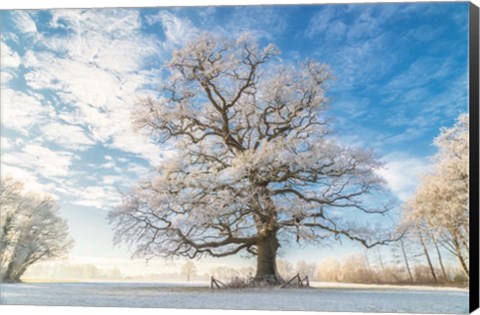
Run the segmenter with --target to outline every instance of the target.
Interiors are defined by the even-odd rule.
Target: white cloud
[[[111,37],[116,38],[127,36],[133,32],[138,30],[141,26],[140,14],[137,10],[127,9],[81,9],[77,10],[73,9],[61,10],[51,10],[52,18],[50,22],[50,26],[56,28],[64,28],[72,30],[76,32],[85,32],[92,31],[111,34]]]
[[[392,98],[403,93],[406,90],[418,87],[423,86],[436,80],[445,78],[453,73],[452,69],[453,65],[451,59],[444,60],[428,57],[420,57],[410,64],[408,68],[391,79],[385,86],[388,91],[397,92]]]
[[[112,147],[128,152],[136,154],[140,156],[149,161],[151,165],[157,165],[161,160],[161,155],[160,150],[158,146],[148,141],[147,137],[139,134],[134,133],[129,130],[119,130],[114,136],[112,142]]]
[[[468,90],[464,87],[468,86],[468,72],[466,67],[457,69],[450,74],[450,79],[447,86],[443,87],[438,83],[442,81],[435,81],[436,76],[443,76],[446,68],[450,67],[449,62],[445,62],[437,70],[432,64],[432,76],[426,77],[422,74],[417,75],[413,72],[408,71],[408,76],[402,75],[405,80],[405,86],[401,87],[397,77],[394,82],[397,86],[389,92],[391,96],[384,101],[389,102],[399,102],[392,111],[392,113],[386,121],[391,126],[407,126],[409,127],[400,138],[408,137],[407,140],[421,136],[424,131],[439,123],[445,123],[441,121],[445,117],[454,118],[464,111],[468,108]],[[439,92],[432,91],[432,86],[437,89],[442,87]],[[388,86],[392,87],[391,82]],[[432,82],[428,82],[431,78]]]
[[[24,75],[28,85],[33,88],[38,90],[47,89],[59,90],[66,94],[70,94],[72,100],[79,100],[87,104],[91,104],[99,108],[106,107],[108,102],[113,101],[118,94],[121,87],[119,79],[113,75],[90,64],[65,58],[59,58],[49,53],[36,53],[35,56],[38,61],[38,66],[33,68],[33,70]]]
[[[53,142],[65,148],[73,150],[85,150],[96,142],[86,135],[86,131],[82,128],[78,126],[66,124],[62,124],[57,122],[52,122],[47,124],[41,128],[42,133],[41,137],[45,139]]]
[[[14,25],[20,32],[27,33],[35,33],[37,32],[37,28],[35,23],[28,12],[29,11],[23,11],[17,10],[19,11],[12,11],[12,20],[14,24]]]
[[[104,186],[91,186],[79,185],[75,180],[61,179],[56,183],[51,181],[46,183],[37,175],[35,169],[28,169],[7,164],[2,164],[2,175],[10,176],[16,180],[20,180],[24,183],[26,190],[38,193],[50,195],[59,200],[59,195],[63,196],[63,202],[70,202],[71,204],[107,210],[119,204],[121,200],[121,196],[115,187],[111,186],[106,182],[115,182],[119,181],[121,177],[110,176],[103,182]]]
[[[183,19],[169,12],[161,11],[155,15],[147,17],[147,23],[151,25],[156,24],[160,24],[163,28],[164,33],[168,42],[175,44],[181,44],[189,40],[198,33],[198,29],[194,27],[192,23],[187,19],[183,18]]]
[[[6,88],[2,88],[1,99],[2,107],[2,123],[7,127],[25,134],[29,134],[29,129],[40,122],[45,121],[48,111],[41,103],[37,96],[28,95],[18,91]]]
[[[157,53],[159,43],[152,37],[140,33],[141,22],[139,12],[135,10],[60,10],[52,11],[52,26],[69,30],[70,34],[66,37],[54,36],[48,37],[44,42],[45,47],[53,51],[64,53],[71,60],[87,63],[106,71],[112,71],[118,73],[136,71],[146,57]]]
[[[10,176],[14,179],[23,182],[26,190],[40,194],[47,194],[51,196],[56,199],[59,199],[59,196],[53,192],[54,190],[54,185],[42,184],[39,179],[32,170],[27,170],[14,166],[1,163],[1,176]]]
[[[0,44],[1,57],[1,61],[0,63],[3,69],[4,68],[18,68],[21,62],[21,59],[19,55],[14,51],[5,43],[2,41]]]
[[[128,164],[127,168],[128,172],[133,174],[137,177],[143,177],[147,176],[150,172],[151,170],[148,168],[144,166],[137,163],[128,163]]]
[[[8,152],[3,154],[3,162],[7,165],[18,167],[32,172],[36,174],[40,175],[46,179],[55,180],[59,177],[66,177],[69,173],[70,167],[72,163],[73,155],[72,153],[63,151],[54,151],[48,148],[34,144],[27,144],[18,152]]]
[[[424,128],[416,127],[410,127],[412,128],[408,128],[401,133],[393,135],[393,136],[385,138],[384,141],[391,144],[394,143],[404,143],[412,141],[421,137],[428,129]]]
[[[44,177],[46,178],[55,177],[64,177],[68,175],[73,156],[70,152],[60,151],[54,151],[42,146],[36,145],[32,145],[28,144],[24,147],[23,151],[28,157],[28,163],[32,163],[35,167],[36,171]]]
[[[159,83],[155,72],[142,70],[145,60],[150,57],[158,57],[161,53],[160,43],[149,35],[140,34],[141,21],[139,14],[136,10],[58,10],[52,12],[51,27],[63,28],[68,32],[68,36],[44,35],[39,51],[32,48],[25,55],[25,65],[29,70],[25,77],[27,83],[31,88],[39,91],[50,90],[57,96],[62,107],[57,106],[58,116],[57,128],[60,121],[77,126],[75,132],[79,144],[91,144],[91,138],[102,143],[106,146],[137,154],[150,162],[158,162],[159,148],[131,130],[130,111],[145,84]],[[68,140],[66,134],[55,138],[48,132],[47,138],[65,146]],[[72,127],[65,127],[73,132]],[[79,136],[83,129],[83,136]],[[174,28],[172,32],[179,31]]]
[[[88,207],[94,207],[100,209],[109,210],[113,207],[117,205],[121,202],[121,197],[118,191],[114,187],[110,186],[88,186],[72,191],[76,198],[72,202],[72,204]]]
[[[9,72],[5,71],[0,71],[0,83],[2,87],[7,83],[13,79],[14,77],[14,75]]]
[[[55,152],[48,149],[35,145],[28,145],[19,153],[4,153],[2,157],[2,174],[11,176],[15,179],[24,182],[26,189],[38,193],[48,194],[59,200],[59,195],[61,195],[64,202],[87,207],[94,207],[100,209],[108,210],[112,207],[119,204],[121,200],[121,196],[118,191],[112,184],[120,181],[124,182],[128,180],[122,176],[106,176],[106,179],[101,181],[104,186],[87,185],[79,183],[78,178],[84,179],[84,172],[79,172],[70,170],[72,158],[71,153],[61,152]],[[92,180],[98,181],[97,177],[91,177]]]
[[[13,139],[5,137],[1,136],[3,137],[0,137],[1,141],[0,142],[0,147],[2,151],[5,150],[7,150],[13,147]]]
[[[287,14],[280,8],[264,6],[239,6],[234,9],[232,15],[227,18],[228,23],[220,26],[216,25],[215,32],[226,35],[228,37],[237,37],[246,32],[251,34],[260,39],[263,38],[270,41],[276,36],[283,33],[288,26],[287,19],[290,18],[295,18]]]
[[[103,184],[108,185],[113,185],[117,183],[121,183],[127,179],[126,177],[117,175],[112,175],[110,176],[103,176],[102,181]]]
[[[387,181],[388,185],[394,194],[401,200],[405,200],[413,194],[419,182],[421,175],[428,171],[428,163],[423,159],[411,156],[408,156],[402,153],[393,153],[384,157],[386,163],[383,169],[379,169],[378,173]]]
[[[343,24],[343,22],[337,20],[337,15],[336,10],[334,6],[325,6],[322,10],[317,12],[312,18],[307,28],[306,32],[306,36],[310,38],[317,36],[321,32],[325,32],[327,29],[330,33],[332,26],[336,27],[336,24],[340,23]]]
[[[158,164],[163,157],[173,155],[169,148],[162,150],[145,136],[131,130],[130,113],[138,97],[154,93],[161,79],[159,74],[162,69],[146,70],[145,67],[151,58],[160,59],[173,49],[192,38],[198,31],[190,20],[165,11],[150,17],[150,23],[160,23],[165,32],[166,40],[162,43],[156,37],[141,32],[141,16],[137,10],[55,10],[50,12],[52,17],[43,27],[58,28],[61,32],[37,32],[35,41],[25,47],[21,61],[26,70],[24,77],[28,88],[22,92],[9,89],[2,91],[2,102],[4,106],[3,125],[29,135],[28,145],[20,143],[15,147],[15,152],[5,152],[3,163],[36,187],[65,197],[65,201],[84,206],[107,209],[120,201],[116,186],[123,189],[130,186],[129,178],[148,175],[149,167],[129,160],[133,156],[143,158],[152,165]],[[98,141],[106,148],[122,151],[123,161],[116,156],[106,164],[103,159],[90,165],[80,162],[81,151],[89,148]],[[16,17],[17,27],[32,34],[37,31],[34,21],[26,11]],[[15,66],[20,63],[20,55],[8,50],[9,65]],[[50,141],[63,148],[58,150],[48,147]],[[124,169],[117,165],[117,160],[125,165]],[[276,23],[269,20],[271,26]],[[105,186],[96,186],[98,182]]]

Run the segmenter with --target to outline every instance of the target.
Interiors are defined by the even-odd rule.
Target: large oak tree
[[[283,63],[275,46],[262,47],[248,35],[232,41],[205,34],[175,52],[166,66],[170,76],[164,80],[158,97],[143,99],[134,113],[134,124],[138,130],[147,130],[153,139],[174,152],[159,165],[151,179],[142,181],[125,196],[122,205],[109,214],[116,233],[116,241],[129,243],[135,247],[134,256],[150,258],[158,256],[186,256],[192,258],[204,255],[219,257],[247,252],[257,257],[256,281],[280,282],[275,261],[280,243],[291,239],[322,242],[330,236],[349,238],[370,247],[387,241],[374,238],[375,233],[351,222],[363,215],[383,214],[388,208],[367,200],[367,196],[382,190],[383,180],[374,171],[381,166],[372,151],[342,145],[335,141],[326,115],[327,103],[325,88],[330,75],[325,65],[309,59],[298,65]]]

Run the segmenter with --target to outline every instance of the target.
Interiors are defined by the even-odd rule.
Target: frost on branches
[[[414,196],[407,204],[407,218],[419,234],[422,230],[427,230],[445,249],[456,257],[462,270],[468,279],[469,273],[469,208],[468,204],[469,200],[469,118],[468,114],[462,114],[452,128],[442,130],[440,136],[436,138],[435,143],[439,151],[434,158],[433,170],[428,174],[424,176]]]
[[[367,202],[365,197],[383,189],[383,181],[374,171],[381,166],[371,151],[342,146],[333,139],[325,114],[327,104],[325,85],[330,75],[325,65],[309,60],[300,65],[285,65],[280,62],[278,49],[272,45],[262,47],[247,35],[235,40],[222,39],[205,34],[176,52],[167,66],[169,77],[163,84],[158,99],[143,99],[134,113],[134,125],[139,130],[147,130],[156,141],[174,147],[176,154],[159,165],[151,180],[140,182],[124,199],[122,205],[108,214],[116,232],[116,241],[129,243],[135,247],[134,257],[181,256],[192,258],[204,255],[219,257],[245,252],[257,256],[256,281],[279,282],[275,259],[280,243],[292,239],[299,241],[322,241],[330,236],[343,237],[360,242],[367,247],[390,241],[387,235],[377,239],[368,228],[350,223],[360,214],[383,214],[388,208]]]
[[[59,216],[59,208],[54,200],[50,197],[28,193],[23,190],[23,184],[8,177],[4,177],[0,183],[0,201],[1,205],[0,220],[0,282],[18,282],[29,266],[39,261],[64,255],[71,247],[73,243],[68,234],[68,227],[66,221]]]

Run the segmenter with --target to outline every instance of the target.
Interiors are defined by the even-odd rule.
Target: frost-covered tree
[[[295,274],[295,269],[294,267],[288,260],[284,259],[277,259],[276,261],[276,265],[278,273],[283,279],[288,279],[292,278]]]
[[[181,273],[186,276],[188,282],[189,281],[190,281],[192,277],[197,275],[197,269],[195,263],[191,261],[188,261],[184,263],[181,268]]]
[[[315,277],[316,280],[331,282],[336,282],[341,280],[342,268],[341,264],[337,258],[333,257],[329,257],[322,260],[319,264],[317,270],[317,274]]]
[[[342,271],[342,281],[352,283],[365,283],[373,280],[372,277],[373,275],[368,269],[366,258],[363,254],[351,254],[344,257],[343,263],[341,267]]]
[[[414,196],[407,204],[407,218],[416,225],[425,229],[439,256],[439,260],[443,274],[446,278],[446,273],[441,258],[438,243],[456,257],[464,273],[468,278],[469,230],[469,175],[468,171],[469,151],[469,118],[467,114],[461,114],[452,128],[442,129],[441,134],[434,140],[439,152],[434,156],[434,163],[432,171],[424,176]]]
[[[37,262],[51,258],[58,257],[66,254],[73,243],[68,234],[68,227],[66,221],[59,216],[59,208],[55,201],[49,196],[41,196],[24,191],[23,184],[8,177],[4,177],[0,183],[0,202],[1,206],[0,219],[0,281],[7,282],[18,282],[28,267]]]
[[[385,242],[388,236],[377,237],[361,224],[352,224],[364,215],[383,214],[387,209],[378,200],[370,202],[365,197],[383,189],[383,181],[374,171],[381,166],[372,151],[342,145],[335,140],[326,115],[327,103],[325,88],[330,75],[325,65],[311,60],[295,65],[281,62],[278,49],[273,45],[262,47],[248,35],[232,40],[205,34],[176,52],[166,66],[169,74],[163,83],[158,97],[141,100],[133,115],[135,128],[148,131],[154,140],[175,151],[157,167],[155,176],[138,184],[124,199],[122,205],[109,214],[116,234],[116,241],[137,245],[133,255],[143,257],[170,256],[186,256],[192,258],[201,255],[220,257],[246,252],[257,257],[256,280],[277,283],[279,279],[275,261],[280,243],[293,239],[300,241],[322,241],[330,236],[357,241],[368,247]]]
[[[295,267],[295,271],[302,277],[308,276],[310,278],[308,279],[313,279],[314,277],[317,266],[316,265],[314,262],[310,263],[305,262],[307,261],[302,260],[298,262],[297,263]]]
[[[392,243],[391,247],[392,255],[396,264],[404,267],[407,272],[408,276],[408,280],[413,283],[415,280],[413,272],[413,267],[418,263],[418,259],[421,255],[419,245],[417,239],[417,235],[414,231],[413,227],[411,228],[406,228],[402,227],[405,231],[402,238],[398,242]]]

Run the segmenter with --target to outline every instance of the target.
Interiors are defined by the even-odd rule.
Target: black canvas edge
[[[470,187],[469,194],[470,224],[470,244],[469,267],[469,311],[472,312],[479,307],[479,140],[480,142],[479,133],[479,8],[470,1],[469,8],[469,106],[470,128],[469,133],[470,145],[469,152],[470,156],[469,163],[469,183]]]

